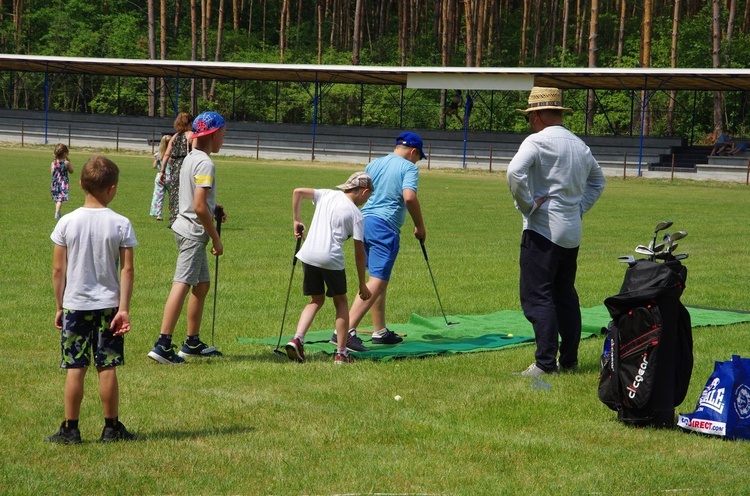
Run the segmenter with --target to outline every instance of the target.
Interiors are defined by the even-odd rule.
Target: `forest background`
[[[651,0],[105,0],[0,0],[0,49],[3,53],[107,58],[224,61],[261,63],[374,65],[383,66],[572,67],[746,68],[750,59],[750,0],[677,0],[662,2]],[[184,89],[170,79],[106,77],[68,74],[45,80],[44,74],[0,72],[0,108],[43,110],[45,84],[50,85],[50,110],[130,115],[171,116],[177,108],[194,113],[211,107],[237,120],[264,122],[311,122],[313,90],[303,84],[249,81],[188,80]],[[585,134],[624,134],[640,128],[640,101],[648,101],[643,124],[647,136],[712,136],[725,126],[741,137],[750,134],[744,123],[749,108],[746,92],[656,92],[645,97],[636,91],[568,90],[565,103],[577,110],[568,126]],[[339,84],[321,89],[319,123],[384,127],[435,128],[458,125],[442,112],[456,88],[440,90],[409,90],[399,87]],[[479,130],[527,131],[525,123],[508,110],[524,106],[526,95],[518,92],[473,92],[475,105],[469,127]]]

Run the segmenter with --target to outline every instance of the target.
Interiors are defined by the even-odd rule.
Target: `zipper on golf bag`
[[[646,406],[651,396],[656,371],[659,345],[662,331],[662,319],[658,306],[651,302],[643,306],[638,306],[620,315],[617,319],[610,322],[600,363],[601,367],[598,393],[600,400],[612,410],[618,411],[625,407],[638,409]]]

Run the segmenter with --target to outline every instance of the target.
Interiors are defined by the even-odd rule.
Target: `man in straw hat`
[[[562,91],[556,88],[533,87],[525,110],[516,110],[525,115],[532,132],[522,143],[507,169],[507,181],[517,209],[523,214],[523,227],[520,258],[520,297],[525,316],[533,324],[536,342],[535,362],[520,374],[526,376],[539,376],[560,371],[573,371],[577,370],[578,353],[581,331],[581,318],[578,296],[574,286],[576,274],[578,252],[582,233],[582,216],[591,208],[601,195],[605,185],[604,174],[585,143],[562,125],[563,113],[572,111],[562,105]],[[555,361],[559,350],[559,361]]]

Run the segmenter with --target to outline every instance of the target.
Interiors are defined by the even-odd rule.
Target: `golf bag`
[[[604,302],[612,319],[608,327],[601,363],[601,372],[598,393],[600,400],[611,409],[618,412],[618,420],[627,425],[674,428],[674,409],[685,399],[693,367],[691,316],[679,300],[684,288],[688,270],[678,261],[658,263],[647,260],[638,260],[629,265],[619,294],[607,298]]]

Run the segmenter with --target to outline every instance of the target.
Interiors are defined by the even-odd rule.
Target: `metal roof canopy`
[[[532,86],[546,86],[568,89],[644,91],[641,108],[643,114],[648,103],[648,92],[661,90],[750,91],[750,69],[672,68],[535,68],[447,67],[407,67],[246,63],[193,61],[89,58],[0,54],[0,71],[40,72],[45,74],[45,81],[50,73],[89,74],[102,76],[188,78],[231,80],[250,80],[315,83],[313,116],[316,115],[320,84],[363,84],[394,85],[416,89],[438,89],[462,87],[468,90],[530,90]],[[467,141],[468,122],[465,118],[464,133],[464,149]],[[314,159],[315,117],[313,123],[313,155]],[[637,174],[641,175],[641,155]],[[641,128],[641,153],[644,136]],[[45,94],[45,108],[49,98]]]
[[[512,89],[529,90],[529,81],[538,86],[550,86],[567,89],[656,90],[696,90],[737,91],[750,90],[750,69],[712,69],[704,68],[686,69],[652,68],[536,68],[408,67],[286,64],[268,64],[220,62],[86,58],[0,54],[0,70],[29,72],[90,74],[107,76],[201,78],[349,84],[401,85],[411,88],[437,88],[456,87],[462,83],[467,89],[480,90]],[[512,87],[502,86],[508,82],[512,81]]]

